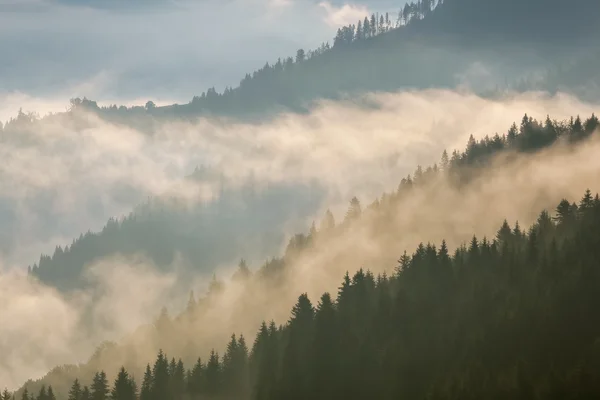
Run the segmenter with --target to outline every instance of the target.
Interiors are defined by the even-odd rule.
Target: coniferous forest
[[[325,98],[336,99],[355,96],[363,92],[437,87],[452,88],[460,83],[457,78],[475,64],[486,64],[500,77],[473,89],[490,96],[508,90],[572,90],[590,95],[584,87],[596,81],[600,56],[596,45],[600,32],[594,16],[600,11],[600,4],[595,0],[529,0],[523,1],[475,0],[419,0],[400,3],[397,9],[365,16],[356,22],[339,28],[332,39],[311,50],[300,48],[294,54],[266,62],[263,67],[245,75],[236,87],[227,87],[220,92],[212,87],[193,97],[188,103],[158,106],[151,100],[142,106],[99,106],[97,102],[84,97],[71,99],[71,109],[82,108],[99,114],[104,118],[126,124],[139,124],[146,118],[192,118],[199,115],[223,115],[254,119],[284,111],[306,112],[314,101]],[[490,49],[501,49],[500,56]],[[543,70],[543,79],[539,79],[539,70]]]
[[[138,367],[109,372],[116,380],[109,382],[106,371],[91,372],[92,364],[79,372],[68,393],[69,399],[181,399],[396,398],[400,397],[452,399],[477,398],[593,398],[600,394],[600,343],[600,322],[593,317],[600,275],[596,270],[600,237],[600,198],[588,189],[579,200],[566,198],[549,211],[541,211],[536,223],[529,227],[499,221],[495,237],[472,237],[471,241],[451,250],[446,243],[422,243],[415,249],[399,254],[393,273],[374,274],[367,268],[342,276],[338,290],[312,299],[301,293],[284,324],[268,320],[257,327],[255,339],[248,341],[243,335],[232,333],[225,350],[193,355],[188,349],[185,362],[161,351],[141,374]],[[482,167],[506,147],[532,153],[559,140],[571,146],[589,138],[599,125],[595,115],[583,121],[578,117],[562,124],[548,118],[544,124],[525,116],[519,128],[515,123],[505,135],[476,141],[471,138],[464,153],[443,154],[439,167],[418,168],[414,176],[403,179],[395,196],[402,196],[442,171],[456,185],[464,185]],[[267,262],[253,277],[243,260],[234,279],[249,283],[251,278],[278,283],[291,253],[307,251],[336,226],[331,214],[307,236],[297,234],[290,243],[285,257]],[[154,328],[167,344],[189,339],[183,328],[191,318],[200,318],[211,305],[210,297],[196,301],[192,295],[185,311],[173,320],[163,311]],[[363,211],[357,198],[352,200],[344,223],[356,218],[373,218],[373,210],[385,219],[394,211],[385,195]],[[22,399],[54,399],[54,389],[42,383],[40,389],[28,393],[27,385],[16,395]],[[210,296],[218,296],[220,283],[214,281]],[[68,369],[54,371],[61,376],[70,376]]]
[[[84,199],[108,223],[96,233],[89,230],[47,254],[29,249],[35,260],[18,276],[0,261],[0,289],[16,281],[26,296],[11,313],[0,303],[0,359],[0,400],[302,400],[306,399],[523,400],[600,400],[600,182],[594,155],[581,149],[600,149],[600,119],[589,111],[598,106],[575,96],[564,101],[563,92],[597,96],[600,28],[598,0],[421,0],[403,2],[394,12],[369,14],[338,28],[332,40],[313,50],[298,49],[292,57],[279,58],[244,76],[237,87],[218,92],[213,86],[184,105],[101,106],[85,97],[72,98],[65,112],[40,117],[20,109],[16,117],[0,124],[0,149],[6,158],[0,168],[0,182],[14,185],[0,190],[0,222],[52,229],[56,212],[81,206],[47,182],[68,182],[71,168],[86,171],[85,154],[66,166],[41,156],[47,170],[34,169],[33,177],[4,147],[29,153],[28,163],[48,151],[85,149],[54,132],[64,129],[94,144],[96,122],[105,145],[99,152],[162,152],[160,134],[170,139],[168,129],[189,130],[165,143],[194,144],[194,134],[209,137],[223,128],[224,143],[235,141],[246,128],[280,130],[265,140],[284,141],[286,123],[307,129],[324,122],[285,117],[312,115],[314,102],[353,103],[342,111],[370,109],[369,95],[414,90],[466,91],[479,99],[495,98],[485,122],[476,109],[469,111],[474,121],[495,126],[506,91],[561,93],[534,111],[544,116],[553,105],[582,107],[587,116],[533,118],[527,108],[521,120],[476,138],[472,133],[462,149],[447,149],[432,165],[413,165],[397,174],[399,162],[381,159],[381,176],[362,176],[362,180],[376,180],[393,170],[393,186],[369,200],[350,190],[344,214],[336,216],[327,202],[339,188],[319,191],[328,182],[309,175],[270,181],[266,176],[287,173],[261,162],[266,189],[258,193],[253,167],[241,150],[230,183],[216,167],[203,165],[184,177],[153,180],[148,164],[108,157],[94,159],[106,180],[124,204],[141,193],[147,199],[120,217],[104,217],[103,199]],[[63,347],[51,330],[80,345],[70,358],[58,351],[51,365],[33,362],[41,347],[12,352],[10,347],[19,347],[20,312],[54,309],[57,323],[41,329],[29,318],[36,345],[48,337],[47,346]],[[219,153],[228,151],[206,138],[198,158],[169,154],[155,163],[177,167],[203,159],[219,165]],[[169,185],[177,189],[189,183],[219,183],[210,200],[156,194]],[[445,120],[431,122],[425,114],[398,128],[397,160],[413,148],[402,142],[437,138],[410,138],[411,123],[430,124],[443,133]],[[135,329],[130,330],[128,300],[165,287],[164,304],[140,301],[134,308]],[[485,69],[482,87],[463,87],[459,84],[475,64]],[[23,359],[32,364],[27,382],[1,373]],[[275,149],[290,153],[289,163],[303,156],[302,135]],[[524,204],[536,207],[516,214],[530,217],[525,223],[503,214]],[[532,176],[547,179],[528,194],[520,193]],[[355,123],[377,143],[379,126]],[[130,276],[123,273],[139,256],[146,264]],[[357,148],[339,157],[360,157],[373,149]],[[302,221],[302,232],[290,227],[292,211]],[[117,289],[102,285],[101,274],[119,282]],[[257,139],[244,151],[261,153],[263,142]],[[575,160],[579,165],[546,166],[549,161]],[[527,197],[532,201],[500,203],[508,197]],[[3,230],[0,251],[13,244]],[[95,314],[97,302],[117,297]],[[271,116],[283,116],[281,125],[269,126]],[[98,344],[96,331],[113,335]],[[529,104],[525,95],[510,105]],[[4,196],[11,190],[23,189],[17,197]],[[43,193],[25,207],[32,193]],[[37,140],[48,147],[36,153]]]
[[[134,377],[122,367],[114,383],[108,382],[104,371],[96,372],[89,386],[73,381],[68,399],[298,399],[315,398],[366,399],[418,398],[427,399],[591,399],[600,395],[600,322],[595,311],[600,302],[598,261],[600,257],[600,198],[587,191],[578,202],[562,201],[552,213],[541,212],[537,222],[527,229],[502,223],[494,238],[474,238],[451,253],[445,242],[421,244],[413,252],[400,255],[394,275],[375,275],[365,269],[343,276],[337,293],[324,293],[318,300],[301,293],[286,323],[281,326],[267,320],[259,327],[253,344],[233,334],[225,351],[199,355],[195,365],[186,365],[160,351],[153,365],[148,365],[143,376]],[[20,399],[55,399],[52,387],[43,387],[38,393],[22,392]],[[7,391],[3,398],[11,399]]]

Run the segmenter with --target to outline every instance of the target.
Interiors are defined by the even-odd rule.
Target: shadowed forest
[[[301,254],[322,251],[362,220],[369,226],[370,235],[390,235],[391,244],[395,235],[403,235],[390,225],[395,213],[403,213],[402,199],[439,177],[456,186],[466,186],[499,155],[533,154],[558,142],[569,147],[590,139],[600,125],[596,117],[559,122],[548,119],[543,123],[524,115],[520,125],[513,124],[506,134],[476,141],[471,137],[464,152],[444,152],[438,165],[418,169],[400,182],[397,193],[386,193],[364,208],[355,197],[342,221],[337,224],[331,212],[307,234],[294,235],[282,258],[273,258],[253,273],[243,259],[229,284],[213,279],[206,296],[196,299],[192,292],[186,310],[172,318],[164,308],[155,323],[128,339],[129,343],[104,343],[86,365],[57,367],[41,381],[28,383],[17,396],[58,396],[73,398],[132,398],[136,392],[141,398],[284,398],[331,397],[343,392],[342,398],[364,398],[377,389],[376,398],[412,397],[417,398],[478,398],[498,395],[502,398],[547,398],[564,393],[597,393],[595,360],[598,332],[589,317],[593,308],[595,291],[596,229],[600,200],[588,190],[579,201],[562,200],[553,211],[542,211],[533,226],[525,227],[503,221],[494,237],[476,237],[452,250],[445,243],[422,243],[412,252],[399,253],[390,272],[373,273],[368,268],[345,275],[337,293],[325,293],[316,301],[303,294],[298,299],[286,324],[279,325],[270,319],[262,323],[251,345],[242,334],[232,335],[225,351],[196,354],[205,346],[191,337],[213,321],[215,309],[231,284],[243,293],[234,306],[239,317],[284,295]],[[118,354],[128,354],[135,360],[135,341],[148,341],[166,350],[145,371],[136,363],[122,367],[112,388],[100,367],[114,364]],[[68,248],[30,271],[39,275],[41,266],[51,270],[58,257],[68,257]],[[102,240],[117,232],[105,230],[100,236],[89,235],[83,240]],[[69,377],[77,379],[70,391],[66,383]],[[331,277],[343,264],[324,272]],[[271,297],[257,296],[268,288]],[[173,352],[178,359],[166,357]]]
[[[571,90],[586,96],[595,96],[586,86],[597,82],[600,54],[596,45],[600,32],[594,16],[600,11],[600,6],[595,0],[575,0],[568,2],[557,0],[500,1],[496,0],[421,0],[407,3],[390,13],[372,15],[339,29],[331,43],[327,42],[313,50],[298,49],[297,54],[266,63],[263,68],[246,75],[237,87],[218,92],[213,87],[194,97],[189,103],[158,107],[150,100],[143,106],[130,107],[113,105],[100,107],[94,100],[76,98],[71,101],[71,108],[81,107],[97,112],[105,118],[127,124],[140,123],[148,118],[192,118],[199,115],[213,115],[256,119],[287,110],[305,112],[313,101],[324,98],[339,99],[366,91],[395,91],[399,89],[453,88],[467,80],[470,88],[482,94],[491,95],[509,90]],[[477,76],[477,69],[482,67],[484,77]]]
[[[422,399],[426,400],[525,399],[600,399],[600,269],[600,157],[600,121],[597,115],[600,72],[600,2],[594,0],[420,0],[403,3],[388,13],[373,12],[339,28],[330,42],[272,61],[244,76],[237,87],[209,88],[186,104],[102,105],[85,97],[73,97],[64,112],[44,116],[22,110],[0,126],[0,184],[0,220],[6,227],[0,231],[0,354],[0,400],[179,400]],[[116,11],[122,5],[91,0],[78,6]],[[172,7],[171,1],[156,0],[152,7]],[[16,266],[24,251],[32,262]],[[468,112],[450,106],[460,98]],[[125,7],[134,14],[141,2]],[[64,225],[77,226],[74,236]]]

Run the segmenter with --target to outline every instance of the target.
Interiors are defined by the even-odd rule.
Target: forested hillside
[[[0,291],[0,390],[6,379],[12,390],[29,378],[15,393],[3,390],[0,400],[97,400],[478,399],[600,399],[600,270],[600,196],[593,193],[600,169],[600,122],[591,105],[565,95],[550,104],[528,93],[506,101],[506,92],[539,90],[584,94],[599,100],[600,71],[600,0],[416,0],[389,13],[369,15],[339,29],[332,42],[273,61],[221,92],[212,87],[183,105],[101,106],[87,98],[73,98],[67,111],[42,117],[23,112],[0,127],[1,181],[5,189],[0,198]],[[30,265],[26,275],[13,270],[8,255],[68,239],[91,226],[100,227],[106,216],[130,212],[132,204],[140,204],[123,218],[110,218],[102,230],[82,234],[67,247],[59,246]],[[585,109],[586,117],[535,120],[526,114],[502,133],[494,132],[515,109],[531,112],[536,115]],[[453,89],[427,92],[445,99],[439,102],[417,95],[394,104],[384,125],[377,112],[413,89]],[[456,129],[463,133],[493,125],[481,140],[471,134],[463,151],[454,149]],[[465,93],[458,118],[431,117],[432,106],[454,116],[450,93]],[[442,152],[439,162],[425,167],[414,153],[431,154],[434,141]],[[83,6],[114,12],[123,5],[89,0]],[[469,106],[502,94],[502,100],[485,103],[486,113]],[[349,203],[344,215],[336,215],[340,197]],[[316,209],[324,210],[332,206],[308,228]],[[171,1],[155,0],[154,5],[171,6]],[[416,124],[432,125],[430,130],[418,130]],[[466,115],[469,124],[452,124]],[[406,176],[406,159],[415,171]]]
[[[578,204],[563,200],[552,215],[545,211],[541,213],[537,222],[526,231],[504,222],[493,239],[473,237],[470,243],[450,253],[445,243],[421,245],[410,255],[404,252],[393,275],[376,275],[364,270],[345,276],[337,293],[324,293],[314,305],[305,293],[300,296],[285,325],[263,322],[250,349],[243,336],[233,335],[222,356],[213,350],[209,355],[203,353],[194,365],[171,359],[161,351],[152,367],[148,365],[144,374],[130,374],[122,367],[112,387],[103,371],[74,382],[68,396],[69,400],[107,399],[134,400],[173,399],[363,399],[367,398],[456,399],[500,398],[505,399],[589,399],[600,396],[600,322],[595,311],[600,301],[597,287],[600,283],[597,261],[600,257],[600,198],[587,191]],[[51,400],[55,398],[52,389],[42,387],[38,393],[22,391],[20,399]],[[172,328],[168,325],[163,325],[163,335]]]
[[[160,269],[166,269],[179,259],[192,273],[211,273],[215,267],[222,264],[235,265],[239,253],[251,260],[256,260],[277,252],[284,243],[283,225],[290,214],[307,217],[321,200],[319,192],[308,187],[289,185],[272,186],[258,191],[250,183],[241,188],[226,187],[221,191],[218,199],[192,207],[177,199],[154,198],[139,205],[127,216],[119,219],[111,218],[100,232],[82,234],[65,248],[57,246],[52,256],[42,255],[37,263],[30,266],[30,273],[44,283],[65,291],[93,286],[94,282],[86,280],[84,268],[111,255],[131,256],[140,254],[147,257]],[[201,175],[197,173],[187,179],[201,179]]]
[[[509,156],[502,168],[509,168],[511,156],[534,157],[536,152],[558,141],[568,148],[596,138],[591,136],[600,126],[597,118],[593,116],[584,121],[578,117],[563,123],[547,119],[543,124],[525,116],[519,126],[513,125],[507,134],[477,141],[471,138],[464,152],[444,153],[439,164],[426,168],[417,168],[415,174],[402,180],[397,191],[385,194],[365,207],[354,197],[342,222],[336,223],[333,215],[328,212],[321,223],[307,234],[298,234],[292,238],[284,255],[270,260],[254,273],[243,260],[229,283],[214,279],[208,292],[198,300],[192,295],[185,311],[171,318],[164,309],[154,325],[142,327],[118,344],[109,343],[101,347],[86,365],[60,367],[50,372],[43,380],[26,384],[30,391],[38,392],[42,384],[51,384],[56,392],[66,396],[69,382],[78,377],[86,386],[95,371],[104,370],[112,375],[121,364],[137,377],[141,377],[148,350],[161,348],[167,353],[178,358],[190,368],[195,356],[203,354],[213,346],[218,349],[225,345],[226,332],[241,332],[250,338],[259,319],[280,318],[284,306],[305,287],[322,288],[344,270],[356,271],[361,265],[374,271],[390,271],[388,279],[361,272],[352,279],[346,277],[345,285],[351,287],[359,281],[369,285],[373,297],[364,304],[337,304],[338,310],[348,307],[359,311],[388,291],[392,297],[403,295],[406,304],[401,325],[410,327],[411,343],[418,349],[431,347],[432,352],[419,364],[416,359],[418,352],[405,353],[394,362],[402,362],[405,367],[388,369],[410,375],[408,365],[415,365],[414,377],[395,387],[381,374],[382,387],[376,386],[387,393],[413,393],[418,397],[433,389],[443,391],[455,385],[475,390],[465,379],[477,379],[470,375],[481,358],[494,356],[480,347],[494,331],[490,326],[501,327],[505,335],[516,334],[510,329],[522,329],[510,321],[527,321],[535,307],[553,307],[558,298],[548,298],[549,303],[539,303],[544,296],[556,295],[537,274],[552,261],[560,264],[562,273],[570,273],[566,266],[574,246],[587,245],[576,232],[598,227],[586,216],[598,213],[598,203],[588,192],[578,206],[563,200],[553,214],[541,213],[537,224],[527,232],[516,222],[512,227],[505,223],[495,239],[479,237],[466,246],[458,246],[454,257],[445,258],[449,245],[439,243],[439,251],[431,245],[420,245],[412,258],[394,245],[404,233],[399,222],[407,211],[408,205],[423,225],[444,226],[448,221],[428,222],[431,204],[416,204],[410,200],[414,193],[422,193],[431,198],[446,197],[442,182],[450,180],[452,186],[468,191],[471,182],[476,181],[499,156]],[[351,334],[346,343],[368,353],[355,354],[379,365],[376,375],[365,375],[375,380],[382,365],[378,353],[387,353],[399,339],[388,330],[399,318],[393,317],[375,330],[366,319],[359,324],[365,330]],[[508,390],[514,390],[515,368],[526,368],[509,357],[505,363],[486,364],[486,368],[498,368],[488,387],[476,390],[493,390],[504,381]],[[447,330],[439,346],[451,344],[447,352],[427,341],[433,326]],[[494,307],[493,320],[483,319],[485,328],[459,324],[474,324],[484,305]],[[445,368],[432,372],[424,365],[437,365],[456,361],[456,375],[444,375]],[[287,328],[274,336],[282,344],[274,358],[283,361],[288,335]],[[268,389],[274,398],[289,384],[288,376],[283,374],[281,386],[269,386],[279,381],[268,378]],[[358,368],[344,373],[353,374],[364,367],[353,358],[333,368]],[[574,265],[594,260],[594,254],[581,250]],[[546,375],[528,376],[531,385],[542,387]],[[399,258],[402,265],[392,278],[393,260]],[[430,310],[432,320],[421,321],[421,310]],[[365,340],[382,335],[375,343],[392,347],[380,348]],[[212,368],[221,372],[215,353],[212,358]],[[566,369],[557,371],[562,379],[571,379]],[[438,262],[446,266],[444,272],[435,272]],[[444,325],[451,314],[455,319],[451,327]],[[251,376],[252,385],[258,385],[255,369]],[[572,359],[559,367],[573,369]],[[303,298],[299,306],[306,311],[307,299]],[[368,238],[370,242],[363,247],[356,244]],[[460,334],[465,342],[451,342]],[[473,358],[466,357],[467,351],[475,351]],[[390,287],[385,292],[377,292],[376,288]],[[565,286],[564,290],[579,290],[574,286]],[[230,383],[220,383],[224,389],[232,387]],[[526,299],[519,297],[531,292],[533,296]],[[219,391],[201,386],[198,390]],[[280,365],[272,371],[285,371]],[[213,379],[227,379],[218,374]],[[514,320],[517,311],[522,319]],[[560,278],[565,285],[570,281]]]
[[[163,203],[159,200],[147,202],[122,221],[110,220],[101,232],[82,235],[67,248],[57,247],[52,256],[42,255],[37,263],[30,267],[31,274],[46,284],[65,290],[85,287],[84,268],[97,260],[117,254],[128,255],[145,254],[159,267],[167,267],[178,253],[195,272],[207,271],[217,263],[231,259],[232,249],[254,260],[258,254],[274,254],[281,240],[274,225],[272,229],[272,248],[255,248],[270,241],[255,236],[252,231],[243,231],[257,225],[260,219],[266,224],[281,221],[273,205],[310,209],[308,205],[319,200],[310,196],[298,198],[300,191],[281,189],[272,189],[258,197],[253,194],[252,186],[239,191],[223,192],[224,199],[200,209],[188,209],[169,202]],[[504,136],[495,135],[480,142],[472,140],[463,154],[455,152],[445,158],[447,173],[460,185],[470,174],[465,171],[465,167],[480,167],[485,160],[504,151],[532,152],[553,145],[560,137],[574,144],[590,136],[599,125],[596,115],[584,121],[579,117],[566,122],[553,121],[549,118],[544,122],[536,121],[525,115],[519,127],[513,125]],[[419,168],[413,178],[419,180],[432,174],[436,170]],[[387,202],[385,195],[380,202]],[[238,222],[227,224],[226,220]],[[292,238],[292,246],[297,238]]]
[[[145,106],[128,107],[115,105],[103,107],[88,99],[73,99],[72,106],[94,110],[106,118],[126,123],[153,117],[189,117],[210,114],[244,117],[270,115],[282,110],[304,111],[315,99],[336,98],[366,91],[393,91],[404,88],[455,87],[465,83],[474,90],[487,94],[510,89],[581,90],[593,77],[573,83],[573,76],[556,75],[555,71],[566,68],[579,60],[592,60],[596,70],[598,57],[589,58],[590,54],[598,54],[596,43],[600,32],[595,16],[600,12],[600,3],[594,0],[553,1],[531,0],[508,1],[488,0],[418,0],[385,14],[369,16],[339,30],[333,41],[313,50],[299,49],[294,56],[267,62],[264,67],[244,77],[237,88],[226,88],[222,93],[211,87],[187,103],[158,107],[150,100]],[[486,75],[484,83],[471,79],[468,72],[475,66],[484,67]]]

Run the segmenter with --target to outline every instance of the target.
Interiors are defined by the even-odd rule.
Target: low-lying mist
[[[366,206],[384,191],[394,191],[401,179],[416,168],[437,162],[444,149],[463,148],[469,137],[503,133],[526,112],[532,117],[564,119],[577,114],[588,116],[600,108],[565,95],[549,96],[539,93],[513,95],[500,99],[483,99],[468,93],[434,90],[426,91],[367,95],[365,101],[325,102],[305,116],[286,114],[269,123],[251,125],[204,119],[195,122],[158,124],[153,135],[107,123],[89,114],[55,116],[30,123],[18,138],[9,134],[16,127],[4,130],[0,152],[6,162],[1,172],[3,202],[13,217],[13,227],[29,226],[14,231],[20,254],[35,257],[36,245],[58,239],[52,232],[64,230],[67,236],[100,224],[109,215],[124,213],[146,194],[183,197],[189,206],[208,201],[218,201],[221,182],[240,187],[251,182],[258,192],[271,185],[296,185],[298,191],[310,187],[321,192],[318,202],[298,216],[291,208],[277,223],[288,237],[322,217],[328,207],[340,222],[352,195],[362,200],[363,218],[340,225],[334,233],[320,228],[310,249],[286,256],[285,276],[275,282],[257,277],[228,283],[235,265],[226,263],[214,266],[227,282],[222,288],[206,274],[198,274],[193,281],[178,280],[178,269],[186,260],[176,260],[168,272],[160,272],[140,254],[134,258],[114,255],[89,265],[87,279],[95,283],[89,291],[62,294],[14,271],[0,275],[0,321],[11,321],[0,333],[0,368],[1,383],[15,388],[29,378],[40,377],[56,364],[85,362],[100,342],[107,339],[123,343],[125,349],[93,360],[92,368],[102,368],[111,374],[123,363],[138,369],[154,357],[159,345],[174,356],[203,357],[211,347],[222,348],[231,333],[239,332],[251,339],[263,319],[284,323],[299,293],[306,292],[314,299],[323,291],[335,292],[344,272],[363,268],[391,273],[404,249],[412,252],[419,242],[447,240],[452,248],[470,239],[473,234],[493,236],[504,218],[529,226],[543,208],[552,208],[564,197],[575,200],[600,177],[600,142],[595,138],[572,147],[560,144],[538,153],[500,157],[483,170],[477,178],[461,188],[448,184],[443,175],[416,187],[393,204],[378,203],[386,210],[385,216]],[[201,315],[193,321],[178,321],[176,342],[167,343],[150,328],[135,329],[154,320],[163,304],[175,314],[184,308],[191,288],[200,293],[212,286]],[[218,172],[218,179],[195,181],[181,179],[197,165],[206,165]],[[49,203],[54,221],[42,235],[34,222]],[[93,200],[103,211],[90,211]],[[246,254],[231,254],[237,260]],[[69,379],[81,372],[72,371]]]
[[[559,120],[576,113],[589,114],[596,108],[565,95],[550,97],[540,93],[514,95],[498,100],[483,99],[468,93],[433,90],[365,96],[371,106],[367,108],[354,101],[321,103],[307,116],[288,114],[264,124],[248,124],[202,119],[192,123],[156,123],[153,135],[104,121],[89,113],[59,114],[30,122],[31,116],[23,113],[3,128],[0,155],[5,162],[0,170],[0,182],[3,189],[0,195],[0,250],[7,265],[27,265],[36,261],[37,254],[52,252],[55,246],[68,244],[82,232],[99,230],[109,217],[125,215],[149,196],[182,196],[193,204],[217,201],[224,185],[231,189],[251,183],[257,193],[277,185],[296,188],[299,193],[309,193],[308,200],[287,206],[289,199],[277,206],[283,209],[280,220],[268,220],[271,228],[296,230],[327,207],[342,209],[354,194],[366,200],[398,184],[399,178],[412,171],[416,165],[430,163],[438,159],[443,149],[462,147],[471,133],[477,136],[505,131],[512,122],[520,120],[524,111],[542,119],[548,113]],[[196,166],[208,167],[214,173],[192,183],[185,176],[191,174]],[[262,227],[259,221],[254,227],[259,238]]]

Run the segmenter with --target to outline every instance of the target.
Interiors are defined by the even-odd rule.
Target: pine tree
[[[279,338],[277,330],[273,322],[268,325],[263,321],[254,343],[250,359],[250,363],[252,374],[252,399],[269,399],[275,396],[275,385],[277,380],[279,369]]]
[[[160,350],[154,365],[152,372],[153,381],[152,382],[152,397],[151,395],[152,400],[158,400],[165,399],[169,397],[169,363],[166,355]]]
[[[446,150],[444,150],[441,157],[440,166],[442,170],[442,171],[447,172],[450,164],[449,158],[448,154]]]
[[[135,400],[137,396],[135,383],[133,377],[132,378],[123,366],[119,372],[115,380],[113,387],[111,391],[111,400]]]
[[[193,289],[192,291],[191,289],[186,309],[186,313],[187,311],[188,315],[193,315],[195,311],[197,303],[196,302]]]
[[[247,264],[246,260],[242,258],[238,264],[238,268],[234,274],[232,279],[235,281],[246,281],[252,274]]]
[[[327,209],[323,221],[322,221],[320,226],[320,230],[326,232],[331,232],[335,227],[335,219],[332,213],[329,209]]]
[[[408,255],[406,251],[405,250],[403,254],[398,261],[398,266],[397,266],[395,271],[397,275],[398,275],[404,271],[406,271],[410,268],[411,262],[411,257],[409,256]]]
[[[496,235],[496,239],[501,246],[505,243],[509,243],[512,237],[512,231],[509,225],[507,220],[504,220],[502,226],[498,231]]]
[[[307,295],[302,293],[293,309],[291,318],[288,324],[289,329],[288,334],[288,342],[283,355],[281,377],[278,393],[282,398],[291,399],[304,399],[310,397],[307,388],[309,387],[310,377],[309,372],[310,356],[304,349],[308,349],[313,340],[313,325],[314,309]]]
[[[180,400],[184,397],[186,387],[185,376],[185,371],[184,364],[180,358],[174,366],[170,378],[170,385],[171,399],[176,400]]]
[[[237,349],[235,355],[235,384],[237,388],[236,393],[238,398],[249,392],[249,352],[244,336],[240,335],[238,342]]]
[[[310,384],[314,389],[314,398],[335,398],[335,386],[340,383],[334,380],[338,377],[330,372],[336,370],[339,359],[338,347],[340,338],[340,333],[337,326],[335,308],[329,293],[324,293],[320,300],[315,316],[315,335],[311,344],[310,361],[310,367],[306,372],[311,374],[310,379]]]
[[[233,334],[230,339],[223,357],[223,379],[224,387],[231,389],[234,384],[235,377],[236,373],[236,364],[235,366],[237,349],[238,343],[235,334]]]
[[[593,208],[594,203],[594,199],[590,189],[587,189],[583,197],[580,202],[579,208],[579,212],[581,216],[584,216],[587,212]]]
[[[362,211],[360,202],[357,197],[353,197],[351,201],[350,200],[350,205],[346,214],[344,222],[350,222],[358,219],[361,215]]]
[[[109,387],[105,372],[103,371],[95,373],[91,387],[91,396],[92,400],[107,400],[109,395]]]
[[[68,396],[68,400],[81,400],[82,396],[82,390],[81,385],[78,379],[75,379],[70,389]]]
[[[48,400],[56,400],[52,386],[50,385],[48,388],[48,390],[46,398]]]
[[[213,396],[217,395],[222,388],[222,370],[220,361],[218,353],[212,350],[205,370],[206,388],[206,392],[209,396]]]
[[[92,400],[92,396],[88,386],[84,386],[82,390],[81,396],[81,400]]]
[[[199,357],[190,374],[190,378],[188,380],[188,391],[193,398],[198,396],[202,393],[205,386],[204,383],[204,367],[200,358]]]
[[[152,393],[153,377],[151,368],[149,364],[147,364],[143,379],[142,384],[140,391],[140,400],[153,400]]]

